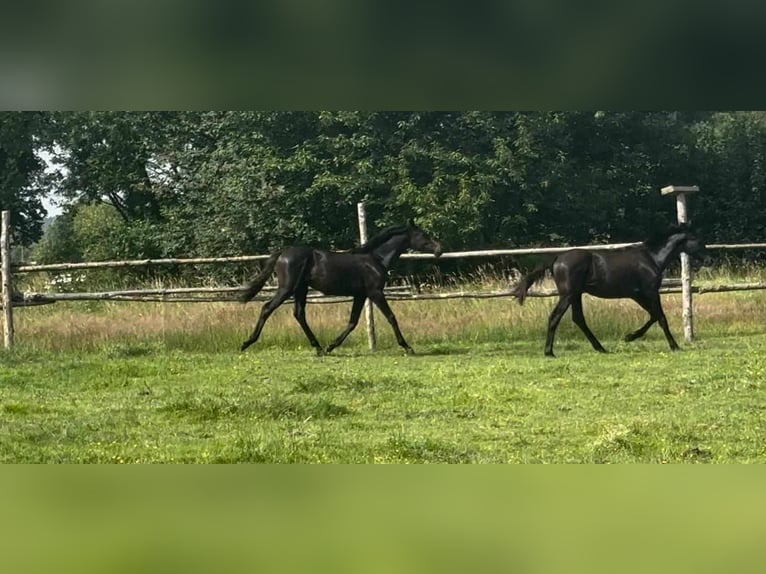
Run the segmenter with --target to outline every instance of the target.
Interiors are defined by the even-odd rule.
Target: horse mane
[[[692,227],[690,223],[685,223],[683,224],[673,224],[661,231],[656,231],[649,236],[643,243],[650,250],[658,248],[665,244],[670,236],[680,233],[689,233],[692,231]]]
[[[365,243],[348,251],[350,253],[370,253],[393,237],[394,236],[402,234],[406,232],[408,228],[405,224],[398,226],[393,226],[386,228],[371,238]]]

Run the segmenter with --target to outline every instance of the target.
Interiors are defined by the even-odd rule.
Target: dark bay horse
[[[558,254],[553,260],[539,266],[523,278],[512,293],[522,305],[530,286],[543,278],[547,270],[551,269],[560,297],[549,318],[544,354],[552,357],[555,332],[563,315],[571,304],[573,321],[583,332],[595,350],[601,352],[606,351],[589,328],[584,318],[582,306],[582,294],[586,293],[602,298],[631,298],[650,314],[649,320],[640,328],[624,337],[626,341],[632,341],[643,336],[652,324],[658,321],[673,352],[679,348],[669,329],[661,303],[659,291],[665,269],[681,252],[696,254],[704,250],[704,244],[688,226],[674,226],[666,232],[655,236],[638,245],[611,250],[589,250],[575,249]]]
[[[414,352],[403,337],[393,312],[387,302],[384,292],[388,271],[406,249],[432,253],[438,258],[443,251],[439,242],[427,236],[411,219],[407,225],[391,227],[384,230],[364,244],[345,252],[337,252],[309,247],[291,247],[271,255],[260,274],[253,279],[240,299],[243,303],[249,301],[261,290],[275,269],[278,281],[278,288],[274,297],[263,305],[256,327],[249,339],[240,346],[242,351],[257,341],[269,316],[290,296],[294,296],[294,316],[318,354],[328,353],[340,345],[357,325],[365,301],[368,297],[382,312],[393,328],[398,344],[410,354]],[[328,295],[353,296],[353,302],[350,319],[346,328],[324,351],[309,326],[305,318],[306,300],[309,287]]]

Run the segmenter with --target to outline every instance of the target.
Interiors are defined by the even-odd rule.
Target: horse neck
[[[407,235],[398,235],[393,237],[372,251],[372,254],[376,256],[384,267],[387,269],[396,262],[400,256],[407,248],[409,244],[409,240]]]
[[[681,248],[684,238],[684,234],[674,234],[676,235],[671,235],[663,245],[650,251],[652,257],[661,272],[665,270],[669,263],[681,252]]]

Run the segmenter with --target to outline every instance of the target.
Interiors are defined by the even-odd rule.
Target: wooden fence
[[[147,268],[153,266],[172,265],[240,263],[266,260],[269,254],[231,257],[151,259],[52,264],[48,265],[23,265],[11,266],[10,261],[10,216],[5,210],[2,214],[2,228],[0,232],[0,256],[2,260],[2,300],[4,320],[4,342],[6,349],[13,344],[13,307],[48,304],[60,301],[86,301],[91,300],[116,301],[204,302],[233,301],[244,287],[199,287],[138,289],[80,293],[12,293],[12,274],[122,268]],[[511,289],[488,291],[458,291],[435,293],[420,293],[406,287],[390,287],[385,291],[389,299],[402,301],[439,300],[458,298],[490,298],[511,296]],[[447,252],[441,255],[441,259],[451,259],[561,253],[574,247],[524,248]],[[689,286],[688,292],[701,294],[715,292],[727,292],[766,289],[766,282],[745,284],[706,286]],[[766,249],[766,243],[750,243],[746,244],[715,244],[706,246],[711,250]],[[328,297],[316,292],[311,292],[308,300],[313,303],[333,303],[351,301],[345,297]],[[662,293],[676,293],[685,291],[680,280],[669,280],[663,283]],[[619,249],[636,243],[579,246],[578,249]],[[528,294],[533,297],[547,297],[557,295],[556,289],[535,289]],[[374,348],[374,329],[371,308],[367,325],[370,347]],[[413,259],[436,260],[432,254],[402,254],[402,259]],[[267,300],[274,287],[267,287],[254,300]],[[367,237],[363,217],[363,207],[360,206],[360,236]]]

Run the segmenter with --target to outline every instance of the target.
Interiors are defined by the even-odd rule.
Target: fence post
[[[681,253],[681,272],[683,307],[684,339],[688,343],[692,342],[694,337],[693,324],[692,297],[692,272],[689,257],[687,253]],[[677,216],[677,220],[680,225],[688,222],[686,195],[699,191],[698,186],[678,186],[670,185],[661,189],[662,195],[675,196],[676,200]]]
[[[371,351],[375,351],[376,347],[376,336],[374,322],[374,317],[372,303],[368,298],[365,303],[365,314],[368,342],[368,346]],[[366,243],[368,238],[367,234],[366,213],[364,202],[359,202],[357,205],[359,232],[359,236],[361,244]]]
[[[1,266],[2,302],[4,321],[4,347],[7,349],[12,348],[14,331],[13,324],[12,283],[11,278],[10,231],[10,211],[4,210],[2,214],[0,233],[0,256],[2,259]]]

